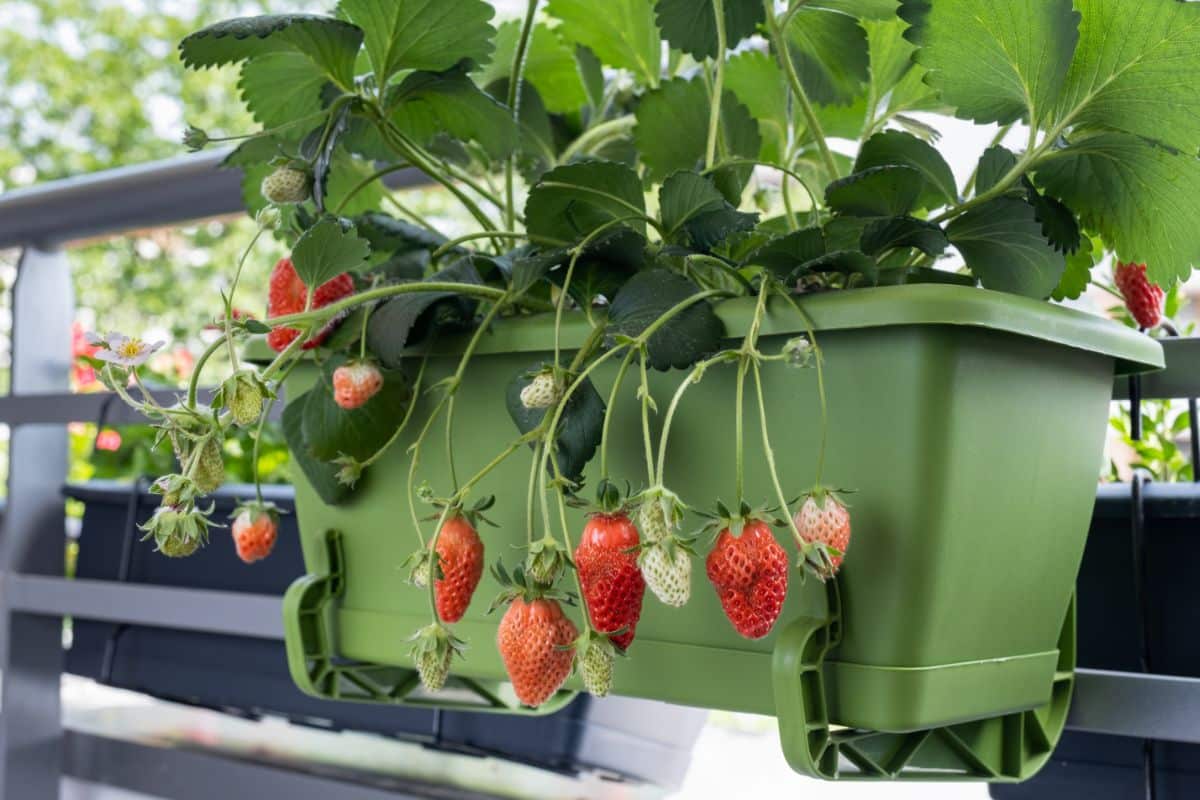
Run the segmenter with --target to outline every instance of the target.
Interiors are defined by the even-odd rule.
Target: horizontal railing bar
[[[1165,369],[1143,375],[1141,379],[1141,394],[1144,399],[1183,399],[1200,396],[1200,337],[1160,338],[1164,353]],[[1128,400],[1129,378],[1117,378],[1114,387],[1114,399]]]
[[[1088,669],[1077,669],[1076,686],[1067,723],[1068,730],[1177,742],[1200,743],[1200,678],[1151,674],[1130,673]]]
[[[48,616],[67,616],[100,621],[279,640],[283,638],[280,596],[212,590],[202,590],[86,579],[71,579],[47,576],[9,574],[1,578],[11,611]]]
[[[66,423],[71,422],[97,422],[103,413],[105,425],[143,424],[148,421],[141,413],[127,405],[111,392],[79,393],[53,393],[0,396],[0,423],[9,425]],[[150,393],[158,403],[169,406],[184,395],[184,390],[161,390]],[[205,388],[200,390],[198,397],[201,402],[208,402],[213,390]],[[276,403],[272,408],[270,418],[275,421],[281,415],[281,403]]]
[[[120,234],[133,230],[187,223],[216,216],[238,213],[244,209],[240,170],[219,168],[230,149],[222,148],[60,180],[0,194],[0,248],[32,245],[47,249],[76,240]],[[385,177],[385,183],[394,189],[427,184],[427,177],[415,170],[404,170]]]

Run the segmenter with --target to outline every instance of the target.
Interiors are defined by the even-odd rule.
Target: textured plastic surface
[[[670,788],[683,782],[693,744],[707,715],[695,709],[616,697],[597,700],[582,695],[559,712],[541,718],[326,701],[301,693],[290,678],[283,642],[136,626],[122,626],[76,619],[66,665],[69,671],[112,685],[170,700],[246,715],[270,714],[324,729],[366,731],[416,742],[438,749],[508,759],[562,772],[593,771]],[[216,531],[211,545],[188,559],[168,559],[153,553],[152,543],[135,543],[126,578],[135,583],[280,595],[304,570],[295,515],[281,517],[281,535],[271,558],[247,567],[236,559],[226,531]],[[118,580],[129,502],[134,493],[128,483],[96,482],[68,486],[65,494],[85,503],[77,575],[102,580]],[[216,496],[217,512],[223,518],[239,500],[254,494],[250,486],[228,486]],[[269,498],[287,510],[292,507],[292,487],[264,487]],[[145,522],[160,498],[143,492],[136,507],[137,521]]]
[[[824,295],[804,300],[825,352],[831,423],[826,482],[853,489],[854,537],[842,575],[844,635],[828,666],[831,722],[856,705],[838,686],[916,686],[924,692],[915,699],[882,688],[855,713],[855,724],[879,731],[923,730],[1033,709],[1049,702],[1057,679],[1055,653],[1081,555],[1100,457],[1114,370],[1152,369],[1162,363],[1158,343],[1095,317],[1021,298],[952,286],[903,286]],[[331,655],[392,667],[409,665],[403,634],[427,622],[424,594],[401,583],[397,566],[417,545],[402,487],[407,466],[406,433],[343,506],[326,507],[302,481],[296,489],[306,561],[319,577],[325,563],[326,531],[341,530],[346,582],[332,616]],[[684,610],[671,610],[648,598],[630,659],[617,665],[615,692],[701,706],[783,715],[772,690],[772,652],[793,619],[825,620],[825,598],[819,584],[794,582],[776,632],[754,643],[735,635],[699,570],[694,571],[692,600]],[[485,339],[459,396],[455,455],[460,475],[473,473],[515,436],[503,406],[503,390],[512,377],[546,357],[553,322],[535,317],[499,326]],[[704,508],[733,488],[733,370],[717,368],[684,398],[672,436],[666,479],[689,502]],[[815,374],[770,364],[764,374],[769,423],[788,492],[810,485],[818,435]],[[523,501],[530,460],[516,455],[481,484],[478,493],[498,496],[487,558],[516,558],[510,546],[523,542]],[[456,670],[467,679],[501,681],[505,673],[492,643],[498,619],[483,614],[496,586],[486,577],[474,605],[455,630],[474,645]],[[614,477],[638,482],[643,474],[635,395],[631,385],[615,407],[610,454]],[[752,502],[771,499],[752,412],[748,414],[747,484]],[[769,353],[802,328],[799,316],[782,306],[770,309],[761,344]],[[447,465],[436,430],[423,456],[420,479],[444,489]],[[745,329],[750,308],[733,301],[719,307],[731,337]],[[433,381],[453,370],[455,342],[444,342],[426,370]],[[651,376],[655,396],[665,399],[682,378],[679,372]],[[316,379],[315,370],[295,371],[290,391],[300,392]],[[563,332],[567,347],[581,340],[583,326],[572,323]],[[595,382],[603,395],[615,371],[601,369]],[[298,619],[288,625],[297,644]]]

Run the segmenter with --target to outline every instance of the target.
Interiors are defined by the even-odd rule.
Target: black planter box
[[[706,714],[696,709],[622,698],[580,698],[562,711],[545,717],[517,717],[329,702],[303,695],[290,680],[282,641],[277,641],[76,620],[67,661],[68,672],[161,698],[248,716],[273,715],[322,728],[371,732],[418,742],[433,748],[503,758],[561,772],[595,771],[610,776],[672,788],[680,786]],[[94,482],[66,487],[65,494],[85,504],[76,573],[77,577],[191,588],[281,595],[294,579],[305,573],[294,514],[282,516],[279,539],[272,557],[250,566],[238,560],[226,530],[214,530],[211,544],[187,559],[169,559],[155,553],[152,542],[143,542],[130,521],[145,522],[158,504],[158,496],[134,492],[127,483]],[[230,486],[215,495],[218,519],[228,515],[241,499],[252,495],[251,486]],[[292,509],[291,487],[267,487],[265,495],[284,510]]]
[[[1200,678],[1200,484],[1149,484],[1144,488],[1147,631],[1151,668],[1155,673]],[[1129,484],[1101,485],[1078,581],[1078,666],[1084,668],[1140,673],[1139,609],[1135,599],[1131,529],[1132,504]],[[1020,785],[991,787],[992,796],[1001,800],[1128,800],[1146,797],[1142,739],[1068,731],[1064,733],[1052,760],[1035,779]],[[1155,744],[1157,800],[1193,800],[1200,797],[1200,745],[1160,742]]]

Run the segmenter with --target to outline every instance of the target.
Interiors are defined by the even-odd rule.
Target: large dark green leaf
[[[348,411],[338,406],[334,399],[331,380],[334,369],[344,362],[345,358],[333,358],[324,365],[322,381],[311,389],[304,407],[303,432],[310,454],[318,460],[330,462],[343,455],[350,456],[359,461],[368,459],[387,443],[403,420],[413,394],[402,372],[384,370],[384,382],[379,392],[359,408]]]
[[[663,37],[676,49],[687,53],[700,60],[717,57],[718,41],[716,18],[711,0],[658,0],[656,7],[656,18]],[[764,21],[764,8],[761,0],[725,0],[723,5],[725,26],[726,46],[731,50],[744,39],[754,34],[758,25]]]
[[[589,378],[585,379],[568,399],[560,419],[554,444],[554,454],[560,473],[569,480],[580,482],[587,462],[591,459],[600,443],[606,410],[604,402]],[[524,434],[536,428],[547,413],[553,413],[554,409],[526,409],[520,398],[521,391],[531,380],[527,373],[538,372],[543,364],[534,364],[514,377],[506,390],[506,407],[518,430]]]
[[[1152,281],[1165,286],[1187,277],[1200,259],[1200,163],[1194,154],[1172,152],[1131,135],[1113,132],[1100,134],[1077,141],[1037,169],[1036,183],[1080,214],[1086,228],[1099,232],[1122,260],[1148,264],[1147,273]]]
[[[403,220],[397,219],[385,213],[374,211],[355,217],[358,233],[369,242],[373,251],[404,253],[420,250],[434,251],[447,242],[445,237]]]
[[[685,244],[690,243],[698,249],[707,250],[733,233],[753,229],[758,215],[740,212],[731,206],[710,180],[693,172],[678,172],[667,178],[660,189],[660,215],[665,230],[664,240]]]
[[[874,220],[865,227],[860,240],[862,251],[870,255],[877,255],[892,248],[916,248],[932,257],[940,256],[950,244],[940,226],[932,222],[904,216]]]
[[[377,79],[384,82],[399,70],[408,69],[437,72],[449,69],[465,59],[480,63],[486,62],[492,53],[492,39],[495,32],[490,23],[494,12],[490,4],[478,0],[342,0],[338,8],[365,31],[365,46]]]
[[[654,18],[653,0],[606,0],[603,6],[599,6],[592,0],[550,0],[546,8],[548,14],[560,21],[560,29],[566,38],[591,50],[604,64],[634,73],[641,83],[651,85],[657,82],[661,69],[661,36]]]
[[[641,182],[636,172],[623,164],[601,161],[584,161],[559,167],[545,174],[529,193],[525,211],[527,228],[532,234],[570,242],[579,241],[602,225],[617,219],[640,215],[646,216]],[[646,223],[635,220],[623,224],[644,235]]]
[[[393,104],[392,121],[401,129],[419,141],[429,142],[439,135],[447,133],[459,139],[478,142],[492,158],[501,159],[511,154],[518,145],[518,131],[509,109],[478,88],[460,68],[443,73],[417,72],[408,75],[389,96],[389,103]]]
[[[975,189],[977,194],[985,192],[991,189],[996,185],[1016,167],[1017,161],[1016,155],[1006,148],[999,145],[994,145],[983,152],[977,167]]]
[[[680,275],[663,269],[653,269],[636,274],[626,283],[612,301],[609,319],[609,333],[638,337],[668,311],[700,291],[693,283]],[[687,368],[705,356],[719,349],[724,332],[724,326],[707,301],[701,299],[679,312],[655,331],[647,341],[648,361],[654,369]]]
[[[1044,195],[1035,188],[1032,183],[1025,179],[1026,199],[1034,209],[1036,218],[1042,226],[1042,233],[1057,250],[1069,254],[1079,249],[1082,236],[1078,221],[1073,211],[1058,199]]]
[[[1021,199],[1001,197],[969,211],[956,219],[946,228],[949,239],[962,255],[967,265],[986,288],[1042,299],[1048,297],[1058,284],[1065,268],[1064,256],[1055,250],[1044,237],[1032,207]]]
[[[854,167],[856,173],[869,168],[888,165],[908,166],[920,172],[924,180],[918,200],[918,207],[931,209],[957,202],[957,188],[952,170],[938,151],[929,144],[910,134],[902,131],[887,131],[875,135],[863,143]]]
[[[802,265],[820,257],[826,253],[826,246],[822,229],[814,227],[795,231],[770,241],[753,251],[745,260],[745,264],[765,267],[780,276],[788,276]]]
[[[832,183],[826,189],[826,203],[831,209],[842,214],[864,217],[888,217],[908,214],[916,207],[921,190],[925,183],[922,173],[909,166],[890,165],[869,168]]]
[[[775,59],[768,53],[756,50],[746,50],[731,57],[726,64],[725,85],[748,110],[758,124],[763,143],[759,156],[764,160],[775,163],[783,163],[788,143],[789,129],[789,106],[786,80]]]
[[[304,421],[306,409],[309,400],[316,395],[317,388],[288,401],[281,417],[281,426],[291,454],[291,464],[299,467],[302,474],[323,502],[328,505],[336,505],[345,501],[351,493],[351,489],[337,480],[337,466],[318,460],[312,456],[304,436]]]
[[[1066,268],[1060,281],[1051,296],[1054,300],[1077,299],[1083,295],[1091,281],[1091,272],[1098,259],[1103,256],[1103,249],[1096,246],[1090,237],[1082,237],[1081,248],[1066,257]]]
[[[226,20],[204,28],[184,38],[180,45],[181,58],[187,67],[196,68],[219,66],[271,53],[292,52],[303,54],[310,59],[331,78],[347,88],[353,84],[355,60],[363,40],[363,31],[355,25],[332,17],[302,14],[276,14]]]
[[[367,344],[370,351],[387,367],[397,369],[402,364],[409,344],[426,336],[432,328],[446,324],[459,324],[474,317],[476,301],[451,292],[415,292],[394,296],[375,310],[368,323]],[[426,282],[481,283],[478,274],[470,258],[462,258],[430,277]]]
[[[599,237],[588,246],[577,262],[568,291],[581,307],[589,307],[600,297],[611,300],[628,279],[645,265],[646,257],[646,238],[628,228],[618,227],[613,232]],[[550,279],[561,286],[564,280],[565,270],[560,268],[550,273]],[[565,264],[568,259],[563,255],[558,263]]]
[[[365,240],[357,236],[353,229],[346,230],[340,222],[332,218],[323,218],[307,230],[299,239],[293,249],[291,258],[298,276],[309,288],[315,288],[344,272],[354,272],[363,268],[370,253],[369,245]]]
[[[1006,123],[1032,118],[1039,123],[1051,115],[1065,81],[1079,35],[1079,15],[1067,0],[903,0],[901,13],[912,25],[907,36],[920,47],[915,58],[928,70],[927,82],[939,90],[944,101],[955,108],[959,116],[981,123]]]
[[[853,101],[869,78],[869,63],[868,44],[865,31],[853,16],[806,4],[794,14],[785,32],[787,44],[801,81],[809,97],[817,103],[846,105]]]

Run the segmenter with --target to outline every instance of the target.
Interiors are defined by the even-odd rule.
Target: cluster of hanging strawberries
[[[497,563],[492,573],[504,588],[490,610],[508,605],[497,631],[497,646],[518,700],[533,708],[546,702],[577,669],[588,692],[602,697],[611,691],[614,659],[625,654],[633,645],[647,587],[665,604],[678,607],[688,602],[694,538],[683,538],[677,531],[683,508],[675,496],[661,489],[641,494],[628,506],[600,508],[589,515],[578,544],[570,558],[547,540],[534,544],[524,564],[510,573]],[[786,600],[790,567],[788,555],[776,539],[770,525],[783,523],[742,507],[736,515],[714,515],[715,542],[706,559],[706,571],[729,621],[740,635],[756,640],[770,634]],[[432,691],[444,687],[454,654],[464,647],[443,624],[457,622],[465,614],[484,571],[484,546],[475,527],[483,508],[455,509],[444,517],[433,553],[418,551],[410,561],[414,582],[424,586],[432,575],[438,620],[417,633],[412,654],[425,687]],[[837,574],[850,538],[850,514],[834,492],[811,492],[793,518],[802,565],[824,580]],[[591,628],[582,634],[562,609],[573,598],[555,585],[568,568],[576,569]]]

